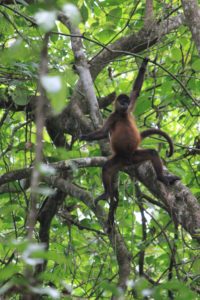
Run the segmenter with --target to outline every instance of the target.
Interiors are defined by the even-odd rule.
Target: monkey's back
[[[112,151],[116,154],[123,156],[128,156],[137,149],[140,143],[141,139],[140,134],[135,123],[135,121],[131,115],[129,114],[125,114],[127,115],[122,115],[119,119],[119,116],[116,122],[115,122],[111,128],[110,133],[110,140]]]

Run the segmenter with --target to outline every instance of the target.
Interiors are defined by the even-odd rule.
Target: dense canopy
[[[200,0],[194,0],[141,0],[79,0],[67,1],[1,0],[0,5],[0,149],[0,299],[166,299],[195,300],[200,298],[200,258],[199,254],[200,210],[200,108]],[[121,93],[129,95],[143,57],[150,57],[142,90],[138,99],[134,115],[140,131],[149,128],[158,128],[168,133],[173,140],[175,151],[172,157],[166,158],[167,143],[163,138],[156,136],[143,140],[142,147],[157,150],[163,161],[165,172],[180,176],[181,180],[170,186],[157,181],[151,162],[146,162],[120,170],[118,187],[120,199],[112,232],[107,232],[106,227],[109,202],[101,200],[96,207],[93,200],[102,192],[101,168],[110,154],[108,139],[90,143],[79,140],[80,135],[88,133],[100,127],[112,111],[115,98]]]

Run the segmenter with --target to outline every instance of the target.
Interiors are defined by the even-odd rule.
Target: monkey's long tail
[[[148,129],[143,131],[143,132],[140,133],[142,139],[146,138],[147,137],[152,135],[157,134],[164,137],[167,141],[169,144],[169,152],[167,151],[166,153],[167,157],[173,156],[172,155],[174,151],[174,148],[172,140],[169,136],[168,134],[163,131],[159,129],[155,129],[151,128],[153,129]]]

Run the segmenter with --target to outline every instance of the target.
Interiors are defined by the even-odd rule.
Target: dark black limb
[[[157,179],[166,185],[169,185],[174,183],[175,181],[180,180],[180,177],[173,175],[164,175],[163,172],[163,167],[162,162],[156,150],[152,149],[138,149],[140,150],[136,150],[131,157],[131,162],[132,164],[141,163],[141,162],[150,160],[151,161],[153,166],[156,173]]]
[[[156,134],[164,137],[167,141],[169,145],[169,152],[167,151],[166,153],[167,157],[173,156],[172,155],[174,151],[173,141],[172,140],[168,134],[163,131],[159,129],[154,128],[150,128],[150,129],[145,130],[140,133],[142,139],[143,139],[152,135]]]
[[[100,140],[108,137],[108,133],[103,131],[104,130],[97,130],[97,131],[90,133],[86,134],[82,134],[79,136],[79,140],[83,141],[87,141]]]
[[[107,230],[109,234],[112,230],[114,223],[115,217],[115,213],[118,206],[119,199],[118,195],[118,191],[117,190],[114,197],[111,197],[110,202],[108,217],[107,224],[108,227]]]
[[[144,80],[145,73],[147,64],[148,64],[149,59],[148,58],[144,58],[142,64],[140,68],[137,76],[132,88],[132,90],[130,94],[130,102],[129,111],[132,111],[134,109],[135,103],[139,95],[142,88],[142,87]]]
[[[118,173],[120,169],[124,164],[124,160],[116,155],[115,156],[108,160],[104,165],[102,169],[102,180],[104,188],[104,193],[95,199],[95,205],[97,205],[98,201],[102,200],[106,200],[110,199],[110,203],[108,217],[107,226],[108,226],[107,230],[109,233],[112,229],[114,222],[114,218],[115,212],[117,208],[119,199],[118,190]]]
[[[147,66],[149,60],[148,58],[144,58],[142,63],[137,77],[134,83],[133,87],[133,91],[137,91],[138,94],[138,96],[141,90],[144,79],[144,75],[146,70],[146,66]]]
[[[157,179],[166,185],[171,185],[175,183],[173,182],[180,180],[181,178],[177,176],[173,175],[165,175],[157,177]]]
[[[82,140],[88,141],[99,140],[103,139],[108,138],[109,131],[111,126],[112,126],[113,122],[113,114],[111,114],[109,118],[105,121],[104,125],[99,129],[87,134],[83,134],[79,136],[79,139]]]
[[[118,190],[117,183],[118,171],[119,171],[121,164],[122,166],[120,158],[117,157],[119,156],[114,156],[105,163],[102,169],[102,180],[104,188],[104,192],[94,200],[95,205],[97,205],[100,200],[107,200],[113,196],[111,195],[114,195],[118,193],[117,188]]]

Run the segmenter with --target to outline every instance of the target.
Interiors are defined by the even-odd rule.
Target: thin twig
[[[27,235],[29,239],[32,239],[34,228],[37,221],[37,207],[36,209],[38,195],[37,190],[39,184],[40,178],[40,173],[38,167],[42,160],[42,154],[43,142],[42,144],[43,136],[43,130],[45,122],[45,117],[44,108],[46,101],[45,91],[42,86],[40,81],[41,77],[47,73],[48,61],[48,47],[49,33],[45,33],[44,42],[43,47],[41,53],[41,60],[39,68],[39,83],[38,83],[40,95],[37,100],[35,119],[36,117],[36,154],[32,176],[31,181],[31,194],[29,206],[29,210],[27,218],[27,222],[26,226],[27,230]]]

